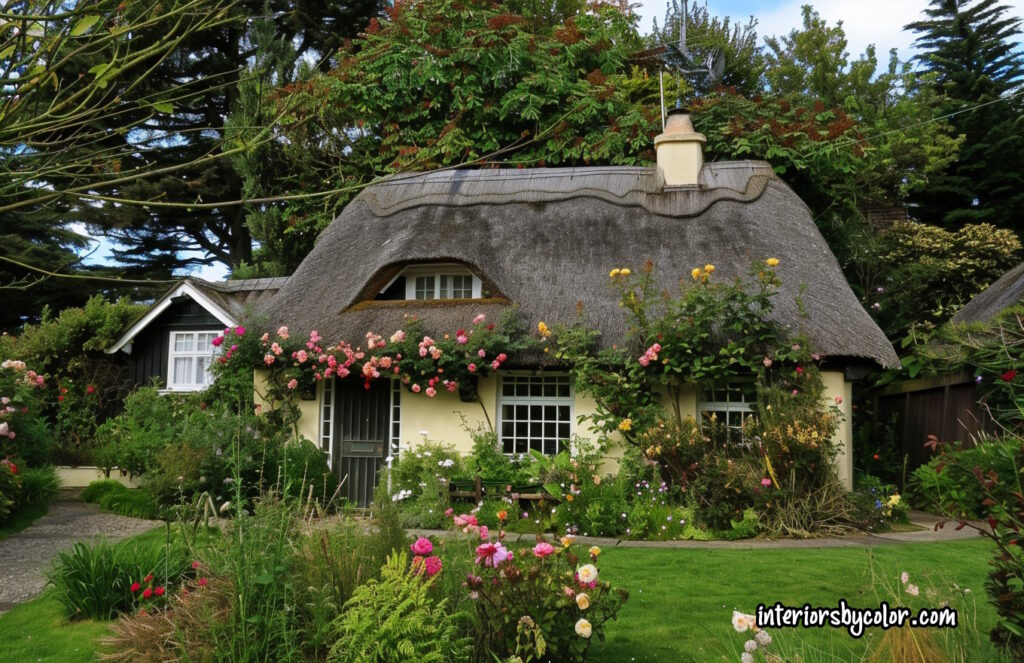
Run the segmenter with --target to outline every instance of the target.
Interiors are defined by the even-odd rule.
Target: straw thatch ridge
[[[265,303],[288,281],[286,277],[242,279],[219,282],[211,282],[196,278],[185,279],[196,287],[236,319],[242,319],[248,311]]]
[[[977,322],[986,323],[990,322],[1007,308],[1024,301],[1024,262],[1007,272],[994,283],[971,300],[951,319],[953,323],[973,323]]]
[[[388,335],[402,325],[404,315],[417,315],[430,330],[447,331],[466,326],[479,311],[494,319],[507,305],[469,301],[448,306],[353,307],[371,296],[382,274],[392,273],[395,265],[456,261],[472,267],[518,308],[532,329],[540,319],[549,324],[576,322],[578,301],[589,323],[597,326],[606,345],[624,342],[625,326],[615,291],[609,287],[608,270],[617,267],[639,268],[650,259],[662,286],[675,289],[695,265],[715,264],[717,279],[748,275],[753,259],[778,258],[783,287],[776,300],[776,319],[792,331],[806,333],[820,352],[838,358],[869,360],[886,367],[899,365],[894,349],[854,295],[803,202],[761,162],[705,164],[698,187],[664,188],[650,168],[499,169],[403,175],[370,186],[354,199],[322,235],[314,249],[264,310],[271,324],[288,324],[295,334],[317,329],[326,339],[359,342],[369,330]]]

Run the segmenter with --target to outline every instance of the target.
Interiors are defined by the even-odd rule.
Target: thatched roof
[[[1006,273],[994,283],[967,303],[951,320],[955,323],[990,322],[1003,311],[1007,308],[1024,301],[1024,262]]]
[[[511,304],[518,306],[528,325],[576,322],[578,302],[582,302],[586,318],[601,330],[604,344],[622,343],[626,331],[615,293],[609,286],[608,271],[618,266],[638,270],[649,258],[662,285],[674,288],[696,266],[714,263],[716,279],[747,275],[753,259],[778,258],[783,287],[776,301],[777,320],[793,330],[807,333],[819,351],[835,357],[870,360],[886,367],[899,365],[892,346],[855,297],[804,203],[774,175],[769,165],[758,161],[705,164],[699,187],[664,189],[652,168],[633,167],[463,170],[396,176],[370,186],[357,196],[321,236],[316,247],[264,310],[272,324],[288,324],[295,334],[317,329],[329,341],[344,339],[357,344],[370,330],[387,335],[401,326],[404,314],[416,315],[431,329],[447,332],[466,325],[481,311],[493,319]],[[404,265],[456,261],[475,271],[493,297],[484,302],[368,302]]]

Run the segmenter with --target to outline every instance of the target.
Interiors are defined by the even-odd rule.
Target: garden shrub
[[[722,283],[715,281],[713,265],[696,266],[676,296],[658,288],[650,261],[634,276],[629,268],[610,271],[611,287],[618,289],[630,339],[620,347],[596,351],[599,334],[581,322],[573,326],[559,325],[553,333],[540,323],[541,336],[552,336],[555,358],[571,365],[578,391],[594,397],[597,407],[589,421],[605,434],[617,434],[658,465],[662,478],[676,490],[677,499],[695,507],[699,525],[731,535],[755,529],[746,511],[754,507],[761,521],[791,512],[787,502],[803,500],[835,479],[833,436],[841,420],[837,404],[825,403],[819,366],[822,360],[801,337],[794,337],[772,320],[773,298],[782,283],[776,274],[777,258],[754,262],[751,279]],[[680,408],[684,389],[712,389],[739,379],[756,384],[757,408],[738,430],[735,422],[718,421],[715,415],[699,423]],[[801,520],[798,525],[809,533],[833,528],[833,519],[818,509],[819,521]],[[768,523],[769,530],[795,530],[797,523]]]
[[[0,459],[0,524],[9,519],[20,499],[21,493],[21,483],[20,478],[17,473],[17,466],[6,459]]]
[[[126,487],[118,481],[110,479],[102,479],[91,482],[88,486],[84,488],[80,495],[81,500],[88,503],[99,504],[100,500],[107,494],[111,492],[126,489]]]
[[[976,473],[987,476],[1009,477],[1013,475],[1017,442],[1012,438],[1000,439],[988,439],[972,447],[957,445],[941,445],[941,453],[913,471],[908,482],[908,489],[913,503],[921,508],[953,517],[978,519],[987,515],[984,506],[985,490],[978,482]],[[1004,481],[990,488],[995,493],[1013,489],[1013,483]]]
[[[26,325],[20,336],[6,335],[0,336],[0,360],[21,360],[48,377],[41,414],[53,423],[55,435],[39,436],[46,445],[36,448],[38,453],[47,452],[44,459],[26,459],[35,466],[51,462],[77,465],[90,463],[95,429],[101,422],[118,413],[123,399],[133,387],[127,368],[127,360],[124,354],[108,355],[103,351],[114,343],[128,324],[146,309],[123,299],[111,304],[98,295],[89,299],[83,307],[65,309],[55,317],[46,309],[39,325]]]
[[[21,489],[18,501],[18,508],[49,505],[55,498],[60,490],[60,482],[55,470],[52,466],[37,468],[28,468],[20,470],[19,475],[21,483]]]
[[[624,532],[627,526],[622,516],[628,509],[625,486],[608,476],[601,477],[600,466],[605,456],[606,444],[595,444],[578,437],[569,441],[568,448],[553,456],[546,456],[535,451],[529,452],[532,459],[531,473],[543,484],[544,490],[558,502],[551,510],[551,521],[558,530],[566,534],[580,534],[594,536],[616,536]]]
[[[459,636],[457,622],[462,616],[449,613],[446,599],[437,600],[430,594],[433,582],[419,567],[410,566],[408,555],[404,551],[390,556],[381,570],[380,580],[372,579],[356,589],[336,623],[337,638],[328,657],[329,662],[336,663],[352,661],[362,663],[399,663],[411,660],[438,663],[466,660],[470,649],[468,639]]]
[[[95,434],[97,446],[96,459],[98,464],[108,470],[116,467],[134,476],[141,475],[154,468],[159,454],[171,444],[184,428],[181,415],[184,405],[181,396],[160,394],[156,386],[140,388],[125,399],[123,413],[100,426]]]
[[[869,530],[885,530],[893,523],[908,523],[908,508],[906,503],[893,485],[884,483],[877,477],[865,475],[857,478],[855,490],[849,495],[856,510],[857,526],[862,529]]]
[[[402,523],[407,527],[439,528],[444,525],[445,518],[444,513],[449,507],[450,482],[459,472],[462,459],[453,446],[429,441],[425,441],[415,447],[404,451],[390,467],[384,467],[378,482],[378,491],[387,492],[387,485],[391,486],[390,499],[398,504]],[[387,475],[390,470],[390,481]]]
[[[462,458],[458,479],[472,480],[479,475],[483,481],[502,482],[515,488],[535,482],[535,475],[532,470],[530,457],[525,455],[511,456],[502,452],[500,443],[496,431],[480,428],[470,433],[473,443],[471,454]]]
[[[535,545],[514,550],[505,544],[503,530],[493,533],[482,529],[473,514],[454,516],[452,523],[455,529],[471,535],[468,542],[451,542],[468,546],[475,559],[475,568],[466,578],[464,585],[475,608],[479,650],[500,660],[517,657],[523,660],[583,661],[593,639],[603,640],[605,624],[615,617],[628,596],[628,591],[613,588],[607,579],[599,579],[598,560],[601,550],[592,546],[585,556],[577,555],[570,536],[563,538],[561,544],[552,545],[539,537]],[[442,554],[443,561],[448,564],[448,554]]]
[[[131,489],[123,486],[122,489],[110,491],[103,495],[98,502],[99,506],[106,511],[125,516],[146,519],[155,519],[160,517],[161,511],[153,496],[148,492],[142,489]]]
[[[30,368],[23,360],[9,359],[0,363],[0,459],[9,458],[14,462],[37,467],[49,463],[52,449],[52,436],[43,414],[42,393],[46,385],[44,377]]]
[[[59,553],[49,577],[57,598],[70,618],[100,619],[110,620],[120,613],[128,612],[151,600],[156,603],[171,589],[181,584],[182,580],[191,570],[191,560],[185,547],[179,543],[146,539],[111,543],[104,541],[91,545],[80,542],[75,544],[71,551]],[[147,596],[143,596],[147,588],[151,589]]]

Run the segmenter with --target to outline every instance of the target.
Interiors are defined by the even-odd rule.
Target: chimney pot
[[[658,169],[666,186],[693,186],[698,184],[699,176],[703,163],[703,145],[706,141],[706,136],[695,131],[688,110],[677,108],[669,112],[663,133],[656,136],[654,141],[657,157]]]

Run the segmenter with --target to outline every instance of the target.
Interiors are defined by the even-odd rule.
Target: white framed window
[[[526,375],[511,375],[501,376],[498,403],[498,427],[503,453],[511,455],[525,454],[530,450],[535,450],[547,455],[557,454],[571,437],[573,430],[573,390],[570,376],[562,374]]]
[[[737,380],[703,389],[699,410],[701,422],[706,425],[713,417],[724,425],[728,441],[742,441],[742,426],[745,419],[753,415],[756,403],[756,384],[750,380]]]
[[[180,332],[170,331],[167,389],[171,391],[198,391],[212,384],[213,377],[210,371],[217,349],[211,341],[219,335],[220,331],[190,331]]]
[[[461,265],[438,265],[411,267],[402,272],[405,279],[405,299],[410,300],[461,299],[481,298],[482,285],[480,279]]]

